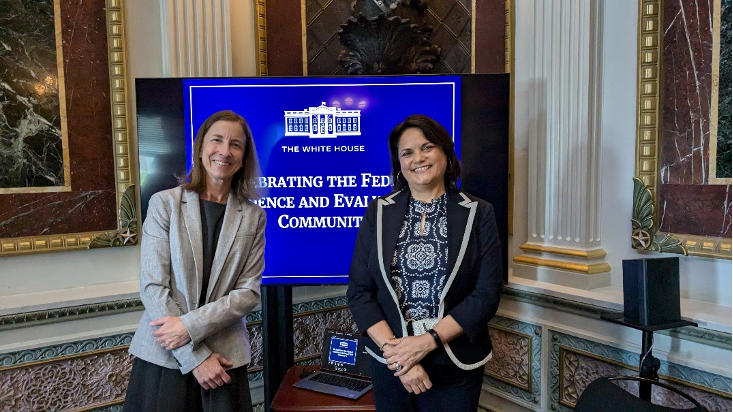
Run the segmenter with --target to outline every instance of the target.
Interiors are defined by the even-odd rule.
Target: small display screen
[[[358,340],[354,339],[345,339],[333,336],[331,339],[329,353],[329,363],[338,365],[341,364],[345,364],[355,366],[358,346]]]

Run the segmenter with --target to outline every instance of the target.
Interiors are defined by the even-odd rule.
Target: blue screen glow
[[[187,161],[190,169],[192,146],[198,128],[209,115],[221,110],[232,110],[246,119],[252,131],[263,175],[259,183],[267,196],[257,202],[267,213],[264,284],[328,284],[347,283],[349,267],[357,231],[367,205],[373,198],[390,193],[390,165],[387,138],[393,128],[410,114],[424,114],[440,122],[451,134],[456,144],[456,152],[460,154],[460,76],[401,76],[397,77],[292,78],[184,79]]]
[[[330,344],[328,361],[332,364],[345,364],[355,366],[356,364],[356,360],[358,344],[358,340],[347,339],[332,337]]]

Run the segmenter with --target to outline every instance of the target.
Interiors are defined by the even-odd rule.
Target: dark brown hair
[[[424,115],[415,114],[407,117],[406,120],[399,124],[390,132],[389,139],[389,147],[392,170],[393,186],[393,190],[396,191],[403,189],[407,184],[405,177],[400,173],[401,169],[398,152],[399,141],[402,135],[407,129],[414,128],[420,129],[428,141],[439,146],[447,157],[447,167],[444,177],[446,190],[458,191],[458,183],[460,178],[461,170],[460,164],[454,149],[454,143],[450,135],[442,125],[433,119]]]
[[[256,150],[251,131],[245,119],[231,110],[223,110],[215,113],[205,120],[198,130],[194,143],[193,154],[193,167],[189,173],[184,179],[184,189],[202,193],[205,189],[206,178],[207,174],[202,164],[201,153],[206,134],[213,124],[218,121],[228,121],[240,123],[245,136],[245,151],[241,168],[234,174],[231,185],[232,189],[240,201],[259,199],[261,197],[255,186],[255,179],[261,175]]]

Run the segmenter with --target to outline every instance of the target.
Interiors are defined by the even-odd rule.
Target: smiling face
[[[401,170],[412,192],[434,191],[439,195],[445,191],[445,175],[447,164],[447,158],[442,148],[428,140],[419,128],[407,128],[399,138],[397,153],[399,157]]]
[[[214,122],[205,135],[200,157],[204,168],[207,174],[206,179],[207,184],[210,183],[223,184],[230,187],[234,174],[242,167],[245,150],[245,134],[239,122],[221,120]]]

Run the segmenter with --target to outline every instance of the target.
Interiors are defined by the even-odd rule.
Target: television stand
[[[275,397],[276,393],[289,369],[294,363],[293,320],[292,285],[261,285],[262,301],[263,370],[265,411],[269,412],[271,404]]]
[[[659,378],[657,373],[660,367],[660,361],[652,355],[653,334],[655,331],[664,330],[686,326],[698,326],[697,323],[683,320],[657,325],[643,325],[630,322],[625,319],[623,313],[609,313],[601,315],[601,319],[614,323],[637,329],[642,331],[642,349],[640,357],[639,372],[639,377],[658,381]],[[643,381],[639,383],[639,398],[643,400],[651,402],[651,395],[652,383]]]

